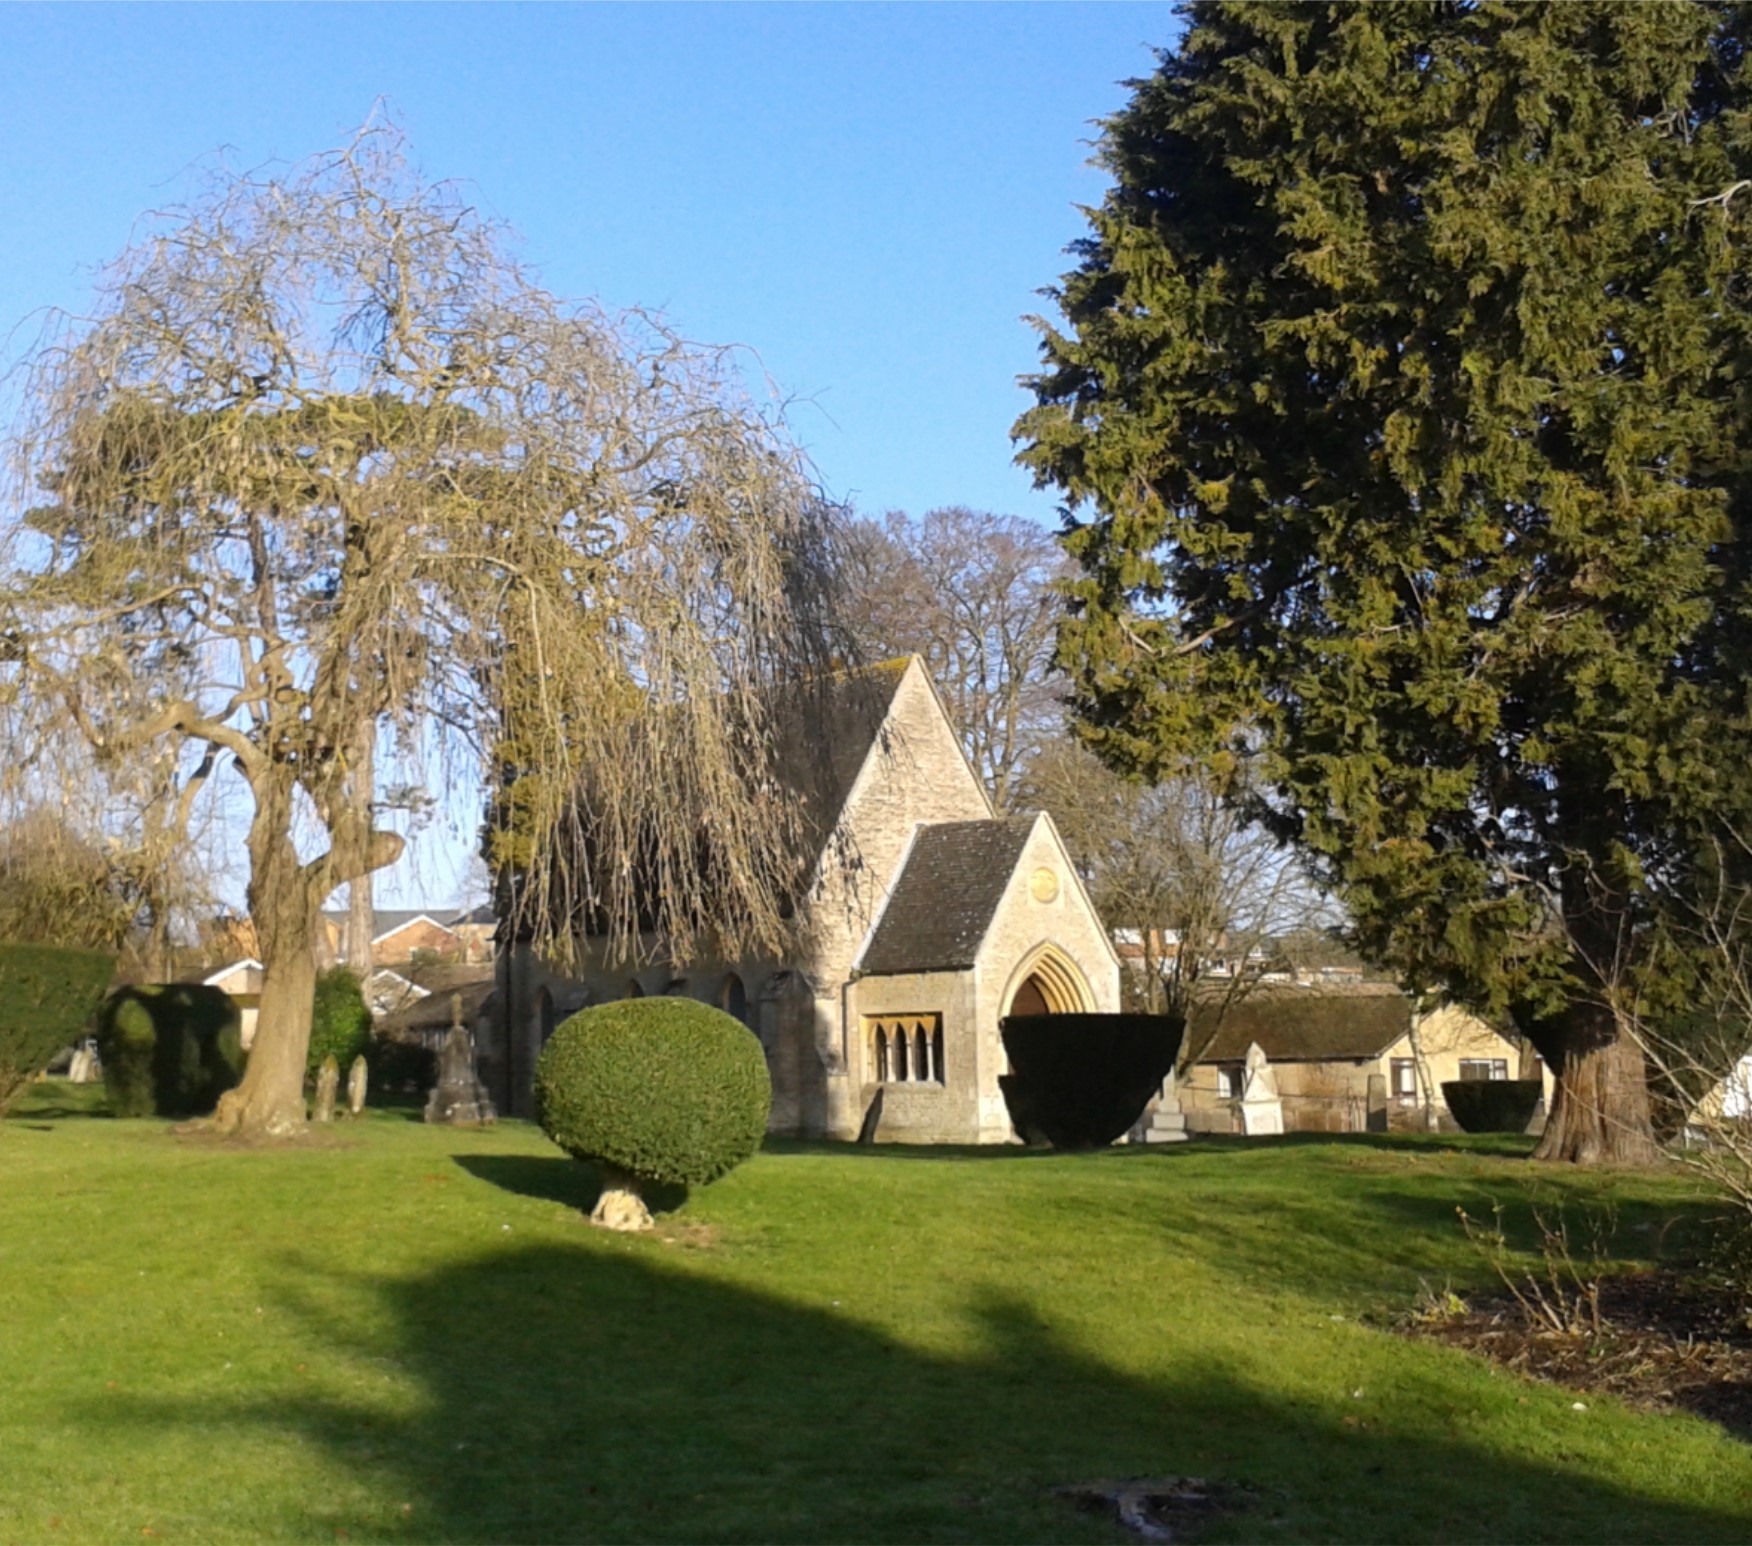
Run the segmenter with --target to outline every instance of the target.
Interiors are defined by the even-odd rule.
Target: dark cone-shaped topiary
[[[765,1133],[771,1098],[770,1078],[760,1043],[738,1020],[699,1002],[672,998],[625,1000],[580,1012],[558,1027],[538,1060],[534,1082],[540,1122],[547,1135],[569,1154],[604,1168],[603,1219],[620,1212],[624,1227],[640,1227],[643,1211],[636,1198],[638,1182],[678,1185],[708,1184],[754,1154]]]
[[[1444,1100],[1457,1124],[1467,1133],[1524,1133],[1532,1119],[1543,1093],[1542,1080],[1484,1080],[1444,1082],[1441,1087]]]
[[[1004,1048],[1014,1071],[998,1080],[1018,1134],[1027,1142],[1046,1142],[1059,1149],[1097,1149],[1113,1142],[1135,1123],[1172,1068],[1185,1030],[1180,1017],[1128,1014],[1069,1014],[1007,1017],[999,1024]]]

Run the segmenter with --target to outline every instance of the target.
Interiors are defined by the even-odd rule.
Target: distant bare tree
[[[343,149],[270,175],[214,171],[191,204],[155,216],[101,279],[92,316],[54,320],[27,362],[13,444],[17,499],[0,584],[0,702],[38,737],[78,736],[110,768],[164,760],[177,789],[166,810],[178,830],[225,772],[248,787],[248,906],[266,981],[246,1077],[216,1114],[220,1127],[281,1135],[301,1128],[317,911],[335,889],[392,863],[404,847],[368,784],[373,750],[396,758],[376,779],[440,787],[452,771],[511,788],[495,859],[517,869],[525,935],[563,951],[584,909],[622,935],[655,918],[681,953],[707,929],[735,938],[777,938],[798,813],[768,773],[771,686],[821,663],[830,516],[778,416],[747,398],[735,355],[686,343],[653,318],[561,302],[537,286],[509,254],[505,231],[411,169],[395,131],[374,126]]]
[[[1061,602],[1054,586],[1070,568],[1050,531],[1018,517],[985,513],[957,506],[931,510],[917,520],[899,512],[854,522],[848,538],[846,620],[869,658],[918,653],[924,658],[945,700],[965,750],[1000,814],[1015,806],[1017,778],[1034,748],[1057,728],[1061,715],[1052,662]]]
[[[1184,1017],[1188,1025],[1177,1064],[1182,1071],[1198,1060],[1212,1039],[1228,1005],[1250,990],[1273,962],[1273,941],[1318,930],[1334,921],[1330,908],[1282,846],[1242,817],[1235,804],[1197,774],[1156,786],[1132,781],[1113,772],[1066,736],[1045,745],[1032,761],[1020,791],[1024,800],[1050,811],[1106,925],[1134,941],[1140,954],[1124,985],[1142,1011]],[[1215,1011],[1199,1017],[1199,1034],[1193,1032],[1191,1011],[1198,1002]]]

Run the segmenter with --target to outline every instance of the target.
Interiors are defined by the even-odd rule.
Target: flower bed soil
[[[1511,1295],[1476,1300],[1465,1312],[1408,1327],[1410,1334],[1468,1348],[1503,1368],[1582,1392],[1606,1393],[1643,1409],[1682,1410],[1710,1419],[1743,1440],[1752,1441],[1752,1322],[1743,1299],[1670,1272],[1652,1272],[1608,1278],[1600,1283],[1600,1329],[1563,1333],[1536,1324]]]

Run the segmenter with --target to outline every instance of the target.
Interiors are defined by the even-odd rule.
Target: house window
[[[1217,1090],[1220,1098],[1229,1099],[1241,1099],[1244,1093],[1246,1064],[1238,1061],[1220,1063],[1216,1065]]]
[[[1459,1064],[1459,1077],[1461,1081],[1475,1081],[1506,1080],[1508,1076],[1507,1059],[1460,1059]]]
[[[937,1014],[900,1014],[865,1017],[864,1025],[870,1051],[870,1066],[878,1082],[941,1085],[946,1084],[941,1016]]]
[[[1393,1058],[1390,1065],[1391,1083],[1391,1092],[1394,1097],[1404,1099],[1416,1099],[1419,1094],[1415,1060],[1407,1058]]]

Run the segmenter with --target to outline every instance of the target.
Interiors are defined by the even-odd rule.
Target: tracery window
[[[870,1066],[878,1083],[946,1084],[941,1014],[895,1014],[865,1017],[864,1025],[870,1051]]]

